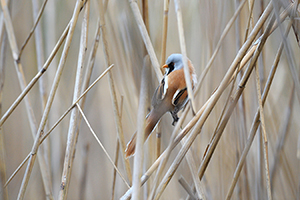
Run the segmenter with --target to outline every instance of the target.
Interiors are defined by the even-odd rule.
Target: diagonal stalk
[[[131,173],[129,160],[125,158],[125,147],[126,149],[125,143],[122,124],[121,121],[117,98],[116,91],[114,83],[113,76],[111,71],[109,71],[108,76],[110,91],[112,100],[114,115],[115,122],[116,124],[117,132],[120,143],[122,159],[125,166],[125,168],[130,184],[132,181],[132,175]],[[107,39],[107,32],[105,22],[104,12],[103,3],[102,1],[99,1],[100,19],[100,29],[102,44],[105,60],[105,66],[107,66],[111,65],[111,61],[110,59],[108,46]]]
[[[79,114],[77,107],[75,107],[71,112],[70,120],[69,125],[68,136],[66,148],[65,157],[63,168],[60,191],[59,194],[59,199],[66,199],[67,197],[70,181],[73,164],[73,162],[75,155],[75,149],[79,132],[76,131]],[[73,96],[73,104],[79,96],[82,86],[83,67],[86,54],[87,45],[88,25],[89,23],[90,1],[87,1],[85,8],[84,17],[82,22],[81,31],[80,43],[78,61],[77,65],[76,74],[75,84]]]
[[[70,27],[64,48],[62,54],[62,55],[56,74],[45,108],[36,136],[31,152],[31,155],[29,159],[28,163],[18,195],[18,199],[23,199],[28,183],[32,170],[36,158],[36,154],[38,150],[40,137],[43,135],[45,125],[48,118],[48,115],[50,111],[58,86],[66,60],[72,39],[73,34],[80,10],[82,6],[83,2],[78,0],[72,17]]]
[[[258,108],[251,127],[247,142],[241,156],[235,171],[233,179],[228,192],[227,195],[226,199],[230,199],[232,195],[233,191],[243,166],[246,157],[248,153],[252,143],[260,122],[259,120],[260,116],[259,108]],[[283,45],[282,42],[277,52],[276,57],[274,61],[273,66],[270,72],[267,82],[266,82],[264,91],[262,95],[262,104],[263,106],[265,102],[269,92],[271,84],[278,66],[279,60],[283,49]],[[290,26],[287,29],[286,34],[289,32]]]

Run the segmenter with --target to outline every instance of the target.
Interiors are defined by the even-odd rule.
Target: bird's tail
[[[130,141],[127,143],[127,147],[125,151],[126,158],[127,158],[134,155],[135,151],[136,141],[136,132],[135,132],[132,137]]]
[[[147,117],[146,120],[145,135],[144,139],[146,142],[146,140],[149,136],[156,125],[161,116],[162,115],[160,115],[156,113],[152,110]],[[127,147],[125,151],[126,158],[127,158],[134,155],[135,151],[136,141],[136,132],[135,132],[132,137],[131,140],[127,143]]]

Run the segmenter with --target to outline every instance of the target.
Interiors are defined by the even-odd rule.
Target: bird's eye
[[[168,69],[168,74],[172,72],[174,69],[174,62],[172,62],[168,65],[169,71]]]

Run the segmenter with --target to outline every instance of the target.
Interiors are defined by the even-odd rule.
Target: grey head
[[[168,58],[166,62],[166,65],[168,66],[165,66],[166,70],[166,74],[164,75],[167,75],[173,71],[176,70],[181,69],[183,66],[182,54],[171,54]]]

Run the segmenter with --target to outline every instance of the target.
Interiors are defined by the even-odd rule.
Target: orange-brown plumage
[[[183,68],[182,54],[172,54],[167,60],[163,68],[166,68],[166,72],[160,84],[155,91],[152,98],[152,104],[153,108],[147,116],[146,119],[145,136],[145,140],[146,140],[160,119],[166,112],[170,112],[174,120],[172,125],[179,120],[177,115],[178,111],[183,108],[187,101],[188,97],[185,80]],[[136,135],[135,132],[130,141],[128,142],[126,152],[126,157],[133,155],[135,151]],[[196,77],[195,73],[194,68],[190,60],[188,60],[188,64],[193,88],[196,83]]]

